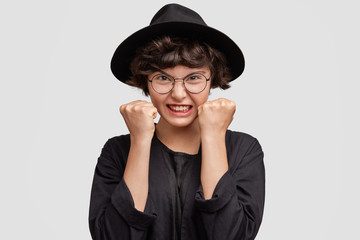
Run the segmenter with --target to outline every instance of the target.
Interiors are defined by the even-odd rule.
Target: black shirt
[[[229,169],[218,182],[211,199],[207,200],[204,199],[200,181],[201,157],[201,150],[194,155],[172,151],[159,141],[155,134],[152,142],[150,155],[149,178],[149,193],[144,212],[135,209],[131,194],[122,177],[130,147],[130,135],[123,135],[109,139],[103,148],[95,170],[91,196],[89,222],[92,238],[97,240],[130,239],[162,239],[166,240],[177,239],[189,240],[194,239],[254,239],[260,226],[263,213],[265,190],[265,174],[263,160],[263,154],[259,141],[247,134],[228,130],[226,134],[226,144]]]

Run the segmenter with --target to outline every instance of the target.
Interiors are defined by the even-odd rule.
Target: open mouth
[[[193,107],[190,105],[171,105],[167,104],[167,107],[170,108],[171,111],[176,112],[187,112]]]

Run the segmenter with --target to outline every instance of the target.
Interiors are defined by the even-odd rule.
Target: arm
[[[200,213],[204,230],[209,239],[240,239],[247,240],[254,239],[261,223],[263,210],[265,182],[263,160],[263,155],[260,144],[253,137],[247,137],[245,142],[240,143],[236,139],[231,142],[225,140],[226,134],[226,130],[232,121],[235,110],[235,103],[226,99],[219,99],[214,101],[204,103],[199,109],[199,121],[201,132],[202,160],[201,171],[201,187],[196,196],[196,205]]]
[[[196,206],[200,213],[203,228],[209,239],[230,239],[253,240],[257,233],[262,220],[265,192],[265,173],[263,161],[263,153],[260,145],[256,139],[250,138],[244,143],[230,143],[228,154],[231,166],[218,182],[211,199],[205,200],[204,193],[200,188],[196,195]]]
[[[210,199],[219,180],[228,170],[228,163],[225,142],[225,135],[228,127],[232,121],[235,110],[235,103],[226,99],[217,99],[217,100],[205,102],[203,105],[199,106],[198,112],[201,137],[202,156],[201,175],[201,183],[205,199]]]
[[[151,142],[155,128],[153,119],[156,115],[156,108],[150,103],[143,101],[135,101],[121,106],[120,111],[125,121],[130,133],[130,143],[125,141],[115,144],[114,141],[109,141],[104,147],[96,168],[91,197],[89,223],[91,232],[93,239],[99,240],[122,239],[146,239],[148,229],[155,218],[151,203],[148,199],[148,178],[150,151]]]
[[[131,137],[131,145],[127,162],[124,174],[124,179],[126,184],[130,190],[133,199],[135,204],[135,208],[140,211],[144,211],[147,198],[148,194],[148,186],[149,164],[151,140],[151,138],[141,138]]]
[[[201,137],[202,164],[201,165],[201,182],[205,200],[206,199],[210,199],[212,196],[214,191],[217,184],[221,178],[228,170],[228,164],[226,151],[225,140],[225,133],[218,134],[214,133],[215,134],[210,134]]]
[[[131,145],[129,154],[124,174],[124,179],[131,193],[135,204],[135,208],[140,211],[144,211],[146,201],[148,194],[148,187],[149,165],[150,151],[151,141],[154,135],[155,127],[153,119],[156,117],[157,111],[153,104],[145,101],[135,101],[128,104],[125,104],[120,107],[120,111],[130,132],[131,140]]]
[[[104,146],[96,166],[93,182],[91,194],[89,218],[89,225],[92,238],[95,240],[130,239],[146,239],[148,228],[155,219],[154,212],[150,199],[146,203],[145,212],[138,211],[135,207],[130,191],[125,183],[123,176],[126,161],[130,146],[130,142],[128,136],[121,136],[109,140]]]

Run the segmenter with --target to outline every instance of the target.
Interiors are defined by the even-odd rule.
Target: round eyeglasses
[[[199,72],[195,72],[188,75],[183,78],[175,78],[172,76],[163,72],[153,76],[151,80],[149,80],[154,91],[160,94],[164,94],[168,93],[174,88],[176,79],[177,80],[182,80],[185,88],[188,92],[196,94],[201,92],[205,89],[210,78],[206,78],[203,74]]]

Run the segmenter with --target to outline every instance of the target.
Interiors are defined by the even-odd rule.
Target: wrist
[[[130,133],[130,137],[131,145],[146,146],[151,144],[153,136],[153,134],[151,135],[152,134],[142,135],[137,135],[139,136],[131,135]]]
[[[223,141],[225,139],[226,131],[218,131],[210,130],[208,131],[201,131],[201,140],[202,142],[207,141],[213,142],[214,141],[219,141],[219,140]]]

